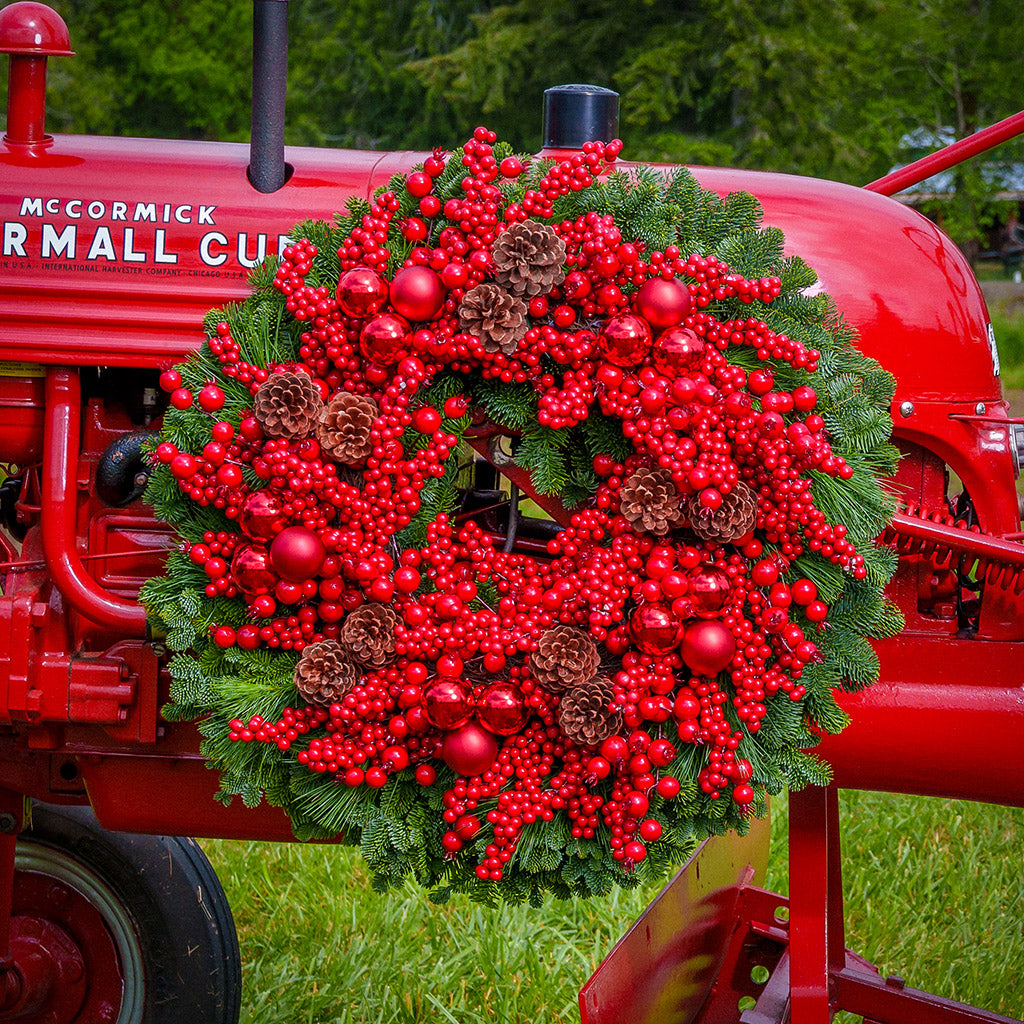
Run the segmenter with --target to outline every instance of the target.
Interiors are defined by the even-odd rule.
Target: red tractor
[[[193,725],[161,721],[168,683],[162,645],[149,637],[137,591],[162,565],[173,537],[141,500],[148,468],[142,452],[163,411],[158,373],[196,348],[206,309],[246,295],[248,270],[283,248],[291,225],[310,216],[328,217],[348,195],[367,196],[425,154],[332,151],[283,147],[283,80],[286,4],[256,0],[254,146],[46,135],[44,130],[46,59],[72,55],[67,28],[55,12],[38,3],[16,3],[0,11],[0,51],[11,55],[7,128],[0,151],[0,577],[0,1020],[53,1022],[236,1021],[240,996],[238,948],[227,902],[207,861],[189,836],[288,840],[290,823],[277,809],[220,805]],[[931,223],[887,196],[1024,130],[1024,113],[865,189],[778,174],[696,168],[704,188],[753,193],[860,333],[861,346],[899,379],[892,413],[903,458],[894,484],[904,505],[883,538],[903,556],[890,592],[907,618],[903,634],[878,646],[883,681],[843,701],[853,724],[818,748],[834,769],[834,787],[794,795],[790,803],[791,867],[804,883],[790,895],[788,922],[777,913],[788,901],[751,885],[767,854],[767,830],[705,843],[580,993],[583,1021],[826,1021],[839,1008],[879,1021],[1006,1021],[884,979],[844,947],[836,786],[1024,805],[1024,775],[1014,743],[1024,719],[1019,663],[1024,647],[1024,555],[1016,490],[1024,433],[1002,398],[996,349],[980,289],[958,249]],[[557,153],[609,129],[614,93],[569,86],[552,103],[545,153]],[[956,730],[937,773],[938,736]],[[1018,770],[981,774],[977,765],[994,760]]]

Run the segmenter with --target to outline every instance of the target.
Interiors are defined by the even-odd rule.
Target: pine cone
[[[275,372],[256,391],[253,403],[254,414],[266,436],[276,438],[302,438],[312,433],[323,412],[323,400],[308,374],[288,372]]]
[[[305,646],[294,673],[294,682],[301,695],[308,703],[328,706],[341,700],[357,685],[361,677],[359,667],[345,656],[345,652],[341,645],[331,639]]]
[[[375,603],[360,606],[348,614],[343,621],[339,634],[338,642],[348,656],[368,668],[379,669],[394,659],[396,646],[395,628],[399,619],[391,606]]]
[[[374,448],[370,435],[371,429],[380,412],[372,398],[339,390],[328,402],[316,427],[316,436],[323,451],[337,462],[349,465],[356,465],[364,462]]]
[[[528,328],[526,319],[528,310],[523,301],[494,283],[486,282],[476,286],[466,293],[459,308],[459,329],[479,339],[487,352],[502,352],[507,355],[513,354],[518,347],[519,340],[525,335]]]
[[[537,650],[530,654],[530,664],[532,673],[539,684],[551,693],[560,694],[592,679],[599,666],[600,658],[596,645],[586,632],[576,627],[560,624],[544,632],[538,639]]]
[[[755,492],[742,481],[735,483],[731,492],[723,497],[723,502],[716,511],[700,505],[699,496],[694,496],[686,506],[692,531],[705,540],[727,543],[742,537],[753,529],[757,516],[757,500]]]
[[[493,245],[492,257],[495,268],[495,279],[515,294],[527,298],[545,294],[564,281],[563,265],[566,255],[566,245],[550,226],[529,220],[512,225],[498,236]]]
[[[685,519],[685,512],[680,505],[680,498],[669,470],[662,467],[640,467],[623,482],[619,491],[621,515],[633,526],[659,536],[664,536]]]
[[[564,735],[579,746],[596,746],[623,727],[621,713],[608,710],[613,700],[613,683],[607,676],[597,676],[592,680],[576,687],[562,697],[559,709],[559,725]]]

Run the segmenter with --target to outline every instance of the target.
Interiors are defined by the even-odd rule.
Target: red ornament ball
[[[384,367],[396,364],[408,355],[411,338],[411,327],[408,321],[402,317],[391,313],[383,313],[368,321],[361,332],[359,343],[361,353],[366,359],[380,367]]]
[[[721,613],[728,601],[732,591],[730,579],[727,573],[717,566],[707,565],[692,572],[689,576],[689,598],[694,614],[702,618],[714,618]]]
[[[526,723],[529,713],[523,694],[515,684],[509,681],[499,680],[488,685],[478,699],[477,716],[480,723],[488,730],[501,736],[509,736],[518,733]]]
[[[412,266],[398,271],[391,282],[390,291],[390,304],[396,312],[411,321],[416,322],[428,321],[436,317],[443,307],[446,295],[446,290],[440,276],[431,269],[421,266]]]
[[[651,347],[652,335],[650,326],[646,320],[631,314],[621,314],[608,320],[602,329],[600,336],[601,349],[606,359],[615,365],[626,368],[633,367],[643,361]]]
[[[736,645],[733,635],[729,629],[720,622],[713,620],[702,620],[693,623],[687,628],[682,642],[681,653],[684,661],[695,674],[710,677],[715,676],[729,665],[735,653]]]
[[[436,727],[443,730],[454,730],[468,722],[472,714],[471,695],[469,687],[461,678],[440,676],[425,691],[423,697],[424,711],[429,722]]]
[[[630,620],[630,629],[637,647],[645,654],[657,656],[667,654],[676,648],[680,642],[683,626],[672,613],[670,609],[660,604],[643,604],[635,610]]]
[[[360,319],[374,315],[382,309],[388,298],[388,285],[385,279],[375,271],[366,267],[355,267],[341,275],[336,291],[337,300],[343,313],[350,317]]]
[[[686,285],[676,278],[668,279],[658,277],[646,281],[638,290],[634,299],[635,310],[654,328],[663,329],[680,324],[692,309],[692,298]]]
[[[267,490],[253,491],[245,498],[239,510],[237,521],[241,530],[249,539],[266,542],[270,540],[278,533],[283,522],[282,513],[282,501],[273,493]]]
[[[498,752],[498,744],[493,734],[482,728],[474,722],[470,722],[456,730],[445,734],[441,746],[441,755],[446,764],[459,775],[468,777],[482,774],[493,764]]]
[[[703,360],[705,349],[705,342],[692,330],[686,327],[674,326],[662,332],[654,343],[652,351],[652,360],[656,369],[665,376],[675,376],[688,370],[698,368]]]
[[[276,536],[270,547],[270,557],[274,570],[285,580],[297,583],[302,582],[314,576],[320,569],[326,556],[326,551],[318,533],[305,527],[293,526],[284,530]]]
[[[249,544],[237,548],[231,564],[231,577],[240,590],[249,596],[268,594],[278,582],[278,575],[271,567],[270,555],[267,549],[261,545]]]

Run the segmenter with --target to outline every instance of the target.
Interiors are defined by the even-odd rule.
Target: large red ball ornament
[[[270,593],[278,581],[278,574],[272,569],[269,551],[261,545],[249,544],[237,548],[231,563],[231,579],[249,597]]]
[[[716,675],[729,665],[735,653],[736,645],[733,635],[729,629],[720,622],[713,620],[702,620],[694,622],[687,628],[682,642],[681,651],[684,662],[697,675],[712,677]]]
[[[396,364],[408,355],[411,342],[411,327],[409,322],[402,317],[391,313],[383,313],[368,321],[360,334],[360,350],[366,359],[380,367],[384,367]]]
[[[461,678],[440,676],[423,693],[423,705],[426,716],[432,725],[446,731],[458,728],[468,722],[472,714],[471,691]]]
[[[653,328],[662,329],[680,324],[690,311],[692,306],[692,298],[686,285],[676,278],[667,279],[659,277],[648,280],[640,287],[635,296],[634,305],[636,310]]]
[[[633,367],[643,361],[651,347],[652,335],[650,326],[646,320],[631,314],[623,314],[611,318],[605,323],[600,335],[601,350],[608,361],[618,366],[626,368]]]
[[[652,350],[652,361],[658,372],[671,377],[699,367],[704,357],[705,341],[690,328],[674,326],[662,332],[655,341]]]
[[[667,607],[660,604],[643,604],[635,610],[630,619],[630,630],[637,646],[643,653],[658,656],[669,653],[677,647],[681,638],[683,626]]]
[[[416,322],[428,321],[436,317],[443,307],[447,291],[439,275],[429,268],[421,266],[403,268],[395,274],[390,287],[390,304],[396,312],[411,321]]]
[[[283,522],[282,513],[282,501],[273,493],[266,490],[258,490],[250,493],[244,500],[239,510],[237,521],[243,533],[252,540],[269,541],[278,533]]]
[[[347,316],[360,319],[372,316],[380,311],[388,300],[388,285],[385,279],[375,271],[366,267],[357,267],[347,271],[340,277],[336,292],[338,302],[341,309]]]
[[[493,734],[487,731],[474,722],[470,722],[456,730],[445,734],[441,746],[441,755],[446,764],[459,775],[468,777],[482,774],[493,765],[498,752],[498,744]]]
[[[520,689],[512,682],[500,680],[489,684],[479,698],[477,706],[477,718],[484,727],[492,732],[502,736],[509,736],[518,733],[525,724],[529,716],[524,697]]]
[[[708,565],[693,571],[689,576],[689,598],[694,614],[702,618],[713,618],[721,614],[731,595],[732,588],[729,576],[722,568]]]
[[[270,546],[270,555],[272,566],[283,579],[292,582],[303,582],[316,575],[322,566],[326,555],[326,550],[319,536],[316,532],[305,527],[292,526],[279,533]]]

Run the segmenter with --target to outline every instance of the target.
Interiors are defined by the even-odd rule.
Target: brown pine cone
[[[669,470],[662,467],[639,467],[622,483],[619,493],[621,514],[634,527],[663,537],[685,519],[685,512],[680,503],[680,498]]]
[[[530,654],[530,665],[533,676],[543,688],[554,694],[560,694],[592,679],[599,666],[600,658],[596,645],[586,632],[573,626],[558,624],[539,636],[537,650]]]
[[[312,433],[323,412],[323,401],[311,378],[306,373],[274,372],[256,391],[253,403],[254,414],[266,436],[276,438],[302,438]]]
[[[496,284],[486,282],[476,286],[466,293],[459,308],[459,325],[462,332],[470,334],[479,339],[487,352],[502,352],[507,355],[513,354],[527,330],[527,308],[523,301]]]
[[[316,427],[316,436],[323,451],[336,462],[348,465],[356,465],[364,462],[374,448],[370,435],[371,429],[380,412],[372,398],[339,390],[328,402]]]
[[[361,678],[359,667],[347,657],[341,645],[331,639],[305,646],[294,673],[294,682],[301,696],[309,703],[327,706],[340,701],[357,685]]]
[[[562,697],[559,709],[559,725],[564,735],[580,746],[593,746],[599,744],[622,728],[622,713],[609,711],[613,698],[613,683],[607,676],[597,676],[592,680],[576,687]]]
[[[753,529],[757,515],[757,500],[755,492],[742,481],[735,483],[731,492],[723,497],[722,505],[715,511],[700,505],[699,496],[695,496],[688,502],[687,511],[693,532],[705,540],[727,543],[742,537]]]
[[[563,264],[566,256],[566,245],[550,226],[529,220],[512,225],[499,235],[493,245],[492,256],[495,268],[495,279],[515,294],[528,298],[548,293],[564,280]]]
[[[366,667],[379,669],[394,659],[396,646],[395,628],[399,619],[391,606],[375,603],[360,606],[348,614],[343,621],[339,633],[338,642],[348,656]]]

